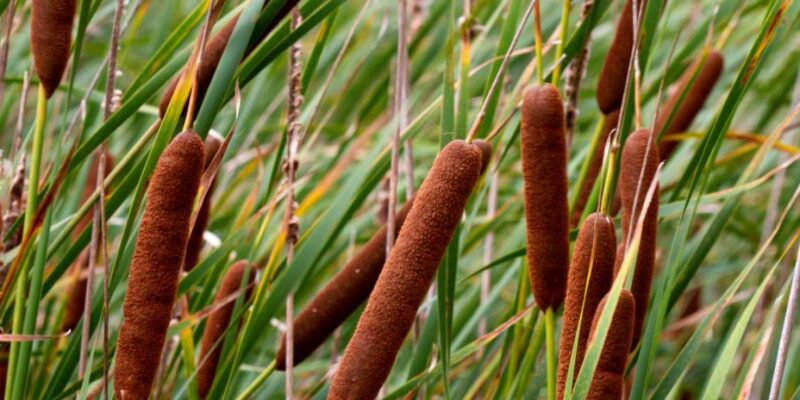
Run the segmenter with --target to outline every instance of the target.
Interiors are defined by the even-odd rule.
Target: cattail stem
[[[779,344],[778,353],[769,395],[769,400],[777,400],[780,394],[789,348],[790,341],[792,336],[793,327],[795,315],[800,304],[797,297],[800,297],[800,247],[798,247],[798,252],[793,274],[793,278],[792,282]]]
[[[569,20],[569,15],[571,7],[571,0],[563,0],[562,5],[562,9],[560,23],[559,41],[556,47],[555,60],[555,65],[553,70],[551,83],[557,86],[557,83],[560,77],[561,59],[563,54],[564,47],[567,40],[567,31]]]
[[[535,4],[534,15],[534,24],[535,52],[537,76],[537,84],[541,86],[544,82],[543,47],[543,41],[541,29],[541,16],[540,3],[538,0],[534,0]]]
[[[554,331],[555,318],[553,308],[548,308],[545,312],[546,349],[547,365],[547,392],[548,400],[555,400],[556,394],[556,357]]]
[[[273,361],[265,368],[237,398],[237,400],[245,400],[250,399],[255,392],[271,375],[275,369],[275,361]]]

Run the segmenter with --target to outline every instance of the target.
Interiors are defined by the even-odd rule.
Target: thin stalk
[[[800,296],[800,246],[798,246],[798,253],[794,269],[792,282],[779,344],[778,352],[771,385],[769,399],[772,400],[777,400],[780,393],[791,339],[795,315],[799,304],[798,299]]]
[[[535,52],[537,76],[537,82],[540,86],[544,82],[543,59],[543,41],[541,29],[541,13],[539,1],[535,1],[534,24],[535,30],[534,34],[535,42]]]
[[[257,377],[237,398],[237,400],[246,400],[252,397],[255,392],[269,377],[273,373],[275,369],[275,361],[273,360]]]
[[[547,390],[548,400],[555,400],[556,394],[556,353],[555,348],[554,325],[555,316],[552,308],[548,308],[545,313],[546,350],[547,364]]]
[[[567,30],[571,5],[570,0],[563,0],[562,5],[562,10],[560,24],[559,40],[556,47],[555,60],[555,65],[552,74],[552,84],[557,86],[557,83],[560,77],[561,59],[563,54],[564,46],[567,40]]]

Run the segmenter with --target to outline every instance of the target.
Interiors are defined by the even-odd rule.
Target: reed
[[[184,259],[184,271],[189,272],[198,264],[203,246],[203,236],[208,226],[212,204],[212,200],[214,189],[216,185],[216,178],[211,183],[209,188],[198,212],[196,220],[191,232],[189,238]],[[210,134],[205,141],[205,158],[204,169],[208,168],[222,144],[221,139]]]
[[[721,75],[724,65],[724,59],[720,51],[712,50],[704,60],[700,56],[684,74],[664,106],[660,110],[653,131],[657,135],[661,138],[665,135],[685,132],[702,109],[707,99]],[[675,141],[660,141],[659,147],[661,159],[667,160],[674,151],[679,142]],[[695,81],[691,80],[696,71]]]
[[[320,291],[294,320],[294,361],[297,365],[307,358],[369,297],[384,266],[386,246],[386,228],[385,224],[372,237],[330,282]],[[396,227],[395,238],[399,233],[414,202],[413,199],[406,203],[396,215]],[[276,370],[285,370],[286,341],[284,335],[276,356]]]
[[[578,235],[569,272],[568,284],[565,301],[558,360],[557,389],[557,399],[563,399],[565,392],[573,346],[577,342],[573,380],[577,375],[583,361],[591,328],[590,320],[602,299],[610,289],[613,281],[613,272],[616,249],[616,235],[613,220],[599,213],[593,213],[586,218]]]
[[[618,188],[622,205],[622,217],[623,245],[633,239],[629,237],[640,217],[647,193],[652,183],[659,164],[658,148],[649,131],[645,129],[641,129],[630,135],[626,141],[622,153]],[[636,301],[636,321],[634,326],[633,347],[638,343],[648,306],[655,263],[659,199],[657,187],[654,196],[645,215],[637,258],[633,275],[631,290]]]
[[[586,399],[591,400],[622,399],[625,387],[625,369],[628,357],[628,351],[632,338],[636,305],[633,295],[630,291],[623,289],[620,294],[602,349],[598,363],[595,369]],[[607,294],[598,306],[592,324],[592,337],[590,341],[594,341],[594,333],[604,307],[608,298]]]
[[[160,362],[162,350],[173,309],[182,262],[189,234],[189,226],[193,203],[198,190],[204,162],[204,144],[195,132],[185,132],[178,135],[167,147],[158,161],[146,194],[146,205],[135,247],[123,309],[123,317],[117,345],[116,366],[114,373],[114,390],[116,399],[128,398],[143,399],[148,397]]]
[[[76,10],[76,0],[32,0],[31,7],[30,41],[36,72],[43,87],[48,100],[60,84],[69,61],[72,38],[73,21]]]
[[[215,305],[227,300],[228,302],[213,311],[208,317],[201,341],[201,347],[199,355],[199,362],[197,371],[198,393],[201,398],[206,398],[213,384],[222,351],[223,342],[225,333],[230,323],[232,314],[234,310],[235,302],[227,299],[238,291],[247,272],[247,288],[244,295],[244,302],[250,297],[251,291],[250,284],[255,281],[256,269],[244,259],[233,264],[226,273],[215,297]]]
[[[564,300],[569,259],[569,225],[566,140],[564,129],[564,114],[563,101],[557,88],[548,84],[529,88],[523,99],[520,136],[521,145],[522,170],[524,181],[524,199],[527,234],[527,253],[531,285],[536,302],[541,310],[557,309]]]
[[[633,17],[633,0],[627,0],[618,23],[615,35],[608,51],[598,80],[596,92],[596,99],[599,109],[606,115],[621,108],[627,80],[628,70],[635,43]],[[646,0],[638,0],[637,4],[641,10],[646,5]]]
[[[458,140],[449,143],[441,152],[420,188],[404,225],[381,273],[333,380],[328,399],[374,399],[388,376],[398,352],[415,319],[418,308],[424,298],[454,232],[461,219],[467,201],[479,176],[482,162],[481,152],[477,146]]]

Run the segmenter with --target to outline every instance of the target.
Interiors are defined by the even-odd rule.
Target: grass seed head
[[[578,342],[575,358],[575,372],[573,379],[581,367],[590,333],[591,320],[600,301],[610,289],[613,282],[613,272],[616,249],[616,234],[613,220],[599,213],[593,213],[587,217],[583,224],[576,241],[569,273],[560,341],[557,381],[557,394],[559,399],[563,399],[573,345],[577,337]],[[579,331],[578,326],[582,314],[583,316]]]
[[[618,186],[622,205],[623,243],[627,240],[629,231],[633,229],[641,213],[649,188],[652,183],[659,164],[658,148],[649,131],[645,129],[641,129],[634,133],[626,140],[621,159],[621,167]],[[634,328],[633,343],[634,347],[638,342],[648,306],[655,262],[659,203],[658,187],[645,215],[640,243],[634,271],[631,290],[636,301],[636,322]],[[637,197],[637,187],[639,192]],[[640,175],[642,179],[640,184]]]
[[[194,225],[188,240],[186,254],[184,260],[184,271],[190,271],[198,264],[203,246],[203,236],[209,222],[212,203],[212,198],[215,186],[215,180],[212,180],[211,184],[200,208]],[[208,168],[217,152],[222,145],[222,141],[217,137],[210,135],[206,137],[205,146],[205,158],[204,169]]]
[[[229,302],[215,310],[209,316],[202,337],[197,371],[198,393],[201,398],[206,398],[212,386],[221,354],[225,333],[230,323],[235,304],[235,300]],[[215,304],[224,301],[239,290],[244,276],[248,273],[246,285],[250,285],[255,279],[257,269],[244,259],[233,264],[226,273],[215,297]],[[245,291],[244,302],[248,299],[252,290],[249,286]]]
[[[114,376],[115,398],[148,398],[159,365],[175,299],[182,262],[189,234],[189,227],[193,204],[203,170],[204,156],[204,146],[202,140],[193,132],[185,132],[178,135],[167,147],[159,159],[147,191],[145,208],[130,270],[128,289],[125,296],[122,322],[117,346],[116,365]]]
[[[632,338],[635,310],[636,306],[633,295],[630,291],[623,289],[620,294],[606,337],[589,389],[587,400],[621,399],[623,395],[625,380],[625,369],[628,357],[628,351]],[[594,340],[594,334],[604,307],[608,299],[607,294],[598,306],[592,324],[592,340]]]
[[[74,17],[76,10],[76,0],[33,0],[31,4],[31,16],[30,39],[35,68],[41,82],[44,87],[47,98],[50,98],[57,88],[61,81],[69,61],[72,38],[72,32]]]
[[[524,203],[527,232],[527,252],[531,285],[536,302],[542,310],[549,308],[557,309],[564,299],[569,259],[569,226],[566,139],[564,129],[563,103],[557,88],[549,84],[542,86],[532,86],[526,93],[522,104],[521,147],[522,169],[524,181]]]
[[[618,23],[615,35],[609,49],[597,84],[596,99],[599,108],[605,115],[620,109],[625,89],[629,65],[634,45],[633,0],[627,0]],[[646,0],[639,0],[637,4],[641,10],[645,7]]]
[[[418,308],[423,300],[455,230],[461,219],[468,199],[480,174],[481,163],[481,152],[477,146],[458,140],[449,143],[441,152],[420,188],[404,225],[380,275],[336,373],[328,397],[330,399],[374,399],[389,374],[398,352],[414,321]]]
[[[384,266],[386,245],[386,227],[384,224],[373,236],[330,282],[324,287],[295,319],[294,324],[294,363],[299,364],[309,356],[369,297]],[[413,198],[396,214],[396,234],[400,231],[413,204]],[[276,358],[276,370],[285,370],[286,342],[283,336]]]

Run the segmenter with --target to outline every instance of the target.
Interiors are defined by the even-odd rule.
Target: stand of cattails
[[[454,140],[443,149],[416,195],[413,205],[402,229],[381,273],[333,380],[328,399],[374,399],[388,376],[399,350],[415,319],[418,307],[422,303],[452,236],[461,219],[467,201],[480,174],[482,159],[481,151],[476,145]]]
[[[123,318],[118,339],[114,380],[115,398],[147,399],[149,395],[159,365],[177,291],[178,281],[187,244],[192,208],[199,186],[204,164],[204,144],[195,132],[185,132],[178,135],[167,147],[158,161],[146,195],[146,204],[135,248],[123,310]]]
[[[209,316],[202,336],[197,373],[198,393],[201,398],[206,398],[213,384],[223,347],[224,335],[229,326],[236,302],[236,298],[231,299],[228,297],[235,296],[244,283],[244,301],[246,302],[251,293],[251,284],[255,280],[256,268],[243,260],[235,263],[228,270],[216,295],[214,305],[227,300],[228,302],[213,311]]]
[[[586,218],[577,238],[569,271],[568,283],[565,301],[558,360],[557,393],[558,400],[564,398],[573,347],[577,339],[577,345],[574,356],[575,360],[572,381],[576,378],[582,364],[590,332],[592,318],[602,299],[610,289],[614,278],[614,264],[616,252],[616,234],[613,222],[610,218],[599,213],[593,213]]]

